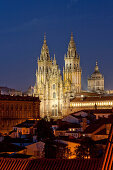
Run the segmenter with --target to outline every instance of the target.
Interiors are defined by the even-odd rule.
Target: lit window
[[[53,98],[56,98],[56,93],[54,91],[53,96]]]

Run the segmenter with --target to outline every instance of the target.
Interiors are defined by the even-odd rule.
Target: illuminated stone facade
[[[69,113],[71,113],[82,110],[89,110],[104,109],[112,109],[113,107],[113,96],[106,96],[96,95],[98,96],[94,95],[96,96],[82,96],[76,97],[70,101],[70,106],[68,110]]]
[[[93,74],[92,74],[90,78],[88,78],[88,90],[90,91],[99,92],[103,92],[104,90],[104,79],[103,75],[99,72],[99,70],[97,62],[96,63],[95,70]]]
[[[62,116],[63,94],[63,86],[62,77],[60,73],[60,70],[57,65],[56,62],[55,56],[54,55],[54,60],[50,59],[49,50],[46,42],[46,38],[44,36],[44,42],[41,51],[40,60],[38,57],[38,70],[36,70],[36,84],[35,82],[34,92],[35,96],[39,96],[39,97],[41,101],[40,109],[41,117],[47,116],[48,117],[57,117],[57,118]]]
[[[73,35],[71,33],[71,39],[68,46],[68,50],[67,54],[64,59],[65,61],[65,68],[63,68],[63,81],[62,78],[61,73],[59,68],[57,64],[56,63],[55,55],[54,54],[54,59],[50,58],[49,50],[46,41],[46,37],[44,37],[44,42],[42,47],[41,52],[40,58],[38,58],[38,68],[36,71],[36,82],[34,88],[34,95],[39,97],[41,101],[40,109],[40,113],[41,117],[47,116],[48,118],[52,118],[56,119],[60,118],[67,113],[66,112],[66,111],[68,107],[70,98],[75,96],[75,94],[80,92],[81,90],[81,73],[80,62],[80,58],[76,51],[76,48],[75,43],[73,39]]]

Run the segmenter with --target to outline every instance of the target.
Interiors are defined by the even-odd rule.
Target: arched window
[[[52,116],[54,116],[54,109],[52,109]]]
[[[57,105],[52,105],[52,116],[58,116],[58,114]]]
[[[57,116],[57,109],[55,109],[55,116]]]
[[[53,92],[53,98],[56,98],[56,94],[57,93]]]
[[[70,70],[71,68],[71,63],[70,65]]]
[[[48,66],[46,69],[46,70],[48,74]]]
[[[74,70],[75,68],[75,63],[74,65]]]
[[[53,84],[53,89],[55,89],[55,84]]]

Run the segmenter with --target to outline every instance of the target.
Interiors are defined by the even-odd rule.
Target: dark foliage
[[[97,146],[94,141],[90,138],[89,137],[85,137],[84,139],[83,137],[80,143],[80,147],[79,145],[75,151],[77,158],[83,159],[86,158],[84,159],[89,158],[95,158],[100,157],[100,149],[102,148],[97,147]]]
[[[54,137],[53,130],[50,122],[45,118],[43,119],[42,119],[37,122],[36,129],[37,139],[40,140],[53,139]]]
[[[66,144],[62,144],[58,142],[49,140],[46,140],[45,147],[45,158],[52,158],[57,159],[55,158],[62,159],[67,159],[71,156],[71,152],[69,148],[68,148]]]

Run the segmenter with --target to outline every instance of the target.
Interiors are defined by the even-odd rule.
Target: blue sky
[[[87,78],[94,70],[96,60],[98,60],[99,67],[105,78],[105,89],[113,89],[113,46],[113,0],[47,0],[1,0],[0,3],[0,70],[0,86],[6,86],[20,90],[26,90],[30,85],[34,85],[35,81],[35,73],[37,65],[37,58],[40,54],[41,46],[42,48],[44,32],[46,32],[47,42],[51,57],[55,52],[57,62],[62,70],[64,63],[64,55],[67,51],[68,44],[70,39],[71,32],[73,32],[78,52],[81,58],[82,76],[82,88],[86,90],[87,84]]]

